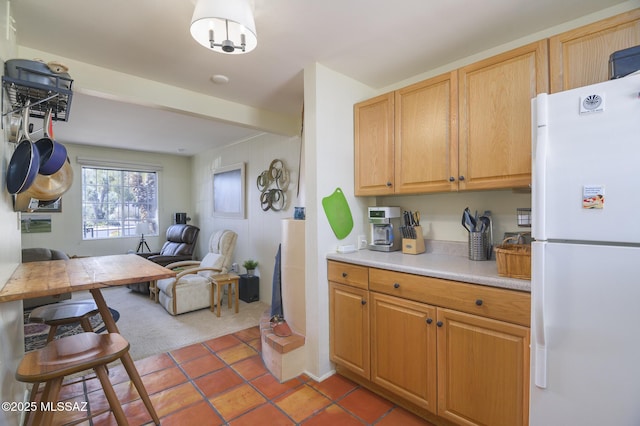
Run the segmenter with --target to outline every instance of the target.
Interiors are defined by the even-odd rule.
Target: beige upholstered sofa
[[[220,273],[227,273],[230,268],[238,234],[229,230],[222,230],[214,233],[211,237],[209,243],[209,253],[200,261],[184,261],[172,263],[165,267],[172,269],[181,268],[175,278],[162,279],[157,282],[159,303],[171,314],[175,315],[209,307],[211,303],[211,276]]]

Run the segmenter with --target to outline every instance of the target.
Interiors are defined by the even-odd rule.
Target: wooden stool
[[[29,322],[36,323],[43,323],[50,326],[47,343],[54,339],[58,326],[76,323],[80,323],[85,332],[89,332],[93,331],[89,318],[98,314],[99,312],[97,305],[93,300],[85,300],[81,301],[71,301],[42,306],[35,309],[29,314]]]
[[[85,332],[92,332],[93,330],[89,318],[99,313],[98,307],[94,301],[90,300],[85,300],[81,301],[71,301],[47,305],[36,308],[29,314],[29,322],[34,323],[43,323],[51,327],[47,337],[47,343],[51,342],[55,337],[58,326],[79,323]],[[30,396],[30,400],[34,400],[39,388],[39,383],[35,382],[32,387]]]
[[[214,294],[217,294],[217,310],[216,315],[220,318],[221,292],[221,286],[228,286],[228,308],[232,308],[232,291],[235,284],[235,313],[239,313],[239,290],[238,285],[240,276],[233,274],[219,274],[211,277],[212,281],[211,298],[210,310],[213,312],[216,304],[214,298]]]
[[[26,425],[52,425],[56,405],[64,376],[90,369],[94,370],[101,383],[107,399],[116,419],[118,425],[129,425],[126,417],[109,379],[106,368],[107,364],[116,360],[128,353],[129,343],[118,333],[96,334],[90,331],[50,341],[44,348],[26,353],[19,364],[15,377],[19,382],[33,383],[46,382],[38,409],[31,415],[27,414]],[[51,407],[51,410],[40,411],[43,406]]]

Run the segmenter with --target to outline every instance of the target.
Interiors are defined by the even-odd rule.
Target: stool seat
[[[111,333],[98,335],[92,332],[85,332],[52,340],[43,348],[26,353],[19,364],[15,376],[18,381],[37,384],[41,382],[46,383],[40,402],[46,404],[57,403],[64,376],[87,370],[93,369],[101,383],[104,392],[118,425],[129,425],[125,414],[111,383],[106,368],[107,364],[128,355],[129,344],[123,337],[116,333]],[[49,426],[53,425],[54,410],[35,409],[33,413],[27,411],[25,422],[26,426]],[[32,390],[30,402],[35,402],[35,394]],[[135,380],[140,380],[138,375]]]
[[[57,339],[48,343],[44,348],[26,353],[20,363],[16,373],[16,379],[22,382],[34,383],[48,381],[56,377],[65,376],[87,370],[99,365],[104,365],[119,359],[129,348],[129,342],[117,333],[97,334],[90,332],[85,332]]]
[[[42,306],[34,309],[29,316],[29,322],[38,323],[43,323],[52,326],[64,325],[81,321],[81,320],[98,314],[99,310],[95,302],[91,300],[83,300],[79,301],[71,301]]]

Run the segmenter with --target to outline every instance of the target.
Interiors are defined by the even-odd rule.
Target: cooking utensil
[[[29,126],[29,104],[28,100],[23,110],[22,127],[22,139],[13,153],[9,165],[7,169],[6,182],[7,189],[10,194],[16,194],[24,191],[30,187],[34,181],[38,172],[40,161],[39,153],[35,146],[31,141],[28,130]]]
[[[40,160],[39,173],[42,175],[51,175],[59,171],[64,165],[67,158],[67,150],[63,145],[55,141],[49,134],[51,126],[52,112],[50,108],[45,114],[43,125],[43,130],[44,136],[35,143],[40,155]]]
[[[19,114],[15,114],[11,113],[9,117],[9,129],[8,142],[19,142],[21,133],[22,121],[22,116]]]
[[[468,207],[464,209],[463,216],[463,226],[470,232],[476,232],[477,230],[477,222],[471,214],[470,210]]]
[[[350,233],[353,228],[353,220],[350,208],[342,190],[338,187],[332,194],[322,199],[322,205],[330,225],[334,233],[338,239],[343,239]]]
[[[62,167],[56,172],[50,175],[37,174],[37,175],[33,183],[27,191],[33,198],[43,201],[55,200],[61,197],[71,187],[73,180],[73,171],[70,163],[68,159],[66,159]]]
[[[13,79],[26,81],[42,85],[62,88],[68,90],[71,86],[71,80],[69,75],[65,72],[56,73],[52,72],[51,68],[41,61],[36,60],[16,59],[12,59],[5,62],[5,75]]]
[[[466,208],[463,212],[461,222],[463,227],[469,232],[471,232],[469,225],[468,214]]]

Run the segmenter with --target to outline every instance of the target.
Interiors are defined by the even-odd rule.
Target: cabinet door
[[[346,368],[367,379],[370,379],[370,354],[369,335],[370,331],[369,318],[368,291],[332,282],[329,282],[330,300],[330,360]]]
[[[394,193],[394,94],[391,92],[354,105],[354,117],[355,195],[359,196],[376,195],[386,195]]]
[[[529,186],[531,179],[531,99],[539,93],[548,92],[548,65],[547,40],[542,40],[459,69],[460,105],[459,189],[464,190],[491,189],[521,187]]]
[[[437,335],[438,347],[438,415],[461,425],[478,425],[509,426],[526,425],[528,421],[529,345],[529,328],[450,310],[439,308],[437,313],[438,327]]]
[[[435,308],[431,306],[377,293],[371,292],[371,352],[372,356],[371,381],[420,406],[435,413],[436,395],[436,333]]]
[[[603,20],[554,36],[549,39],[551,92],[553,93],[605,81],[609,79],[609,65],[608,61],[611,54],[619,50],[640,45],[640,8],[632,11]]]
[[[457,190],[457,181],[450,178],[458,176],[458,125],[457,73],[454,71],[395,91],[395,192],[400,194],[435,192]]]

